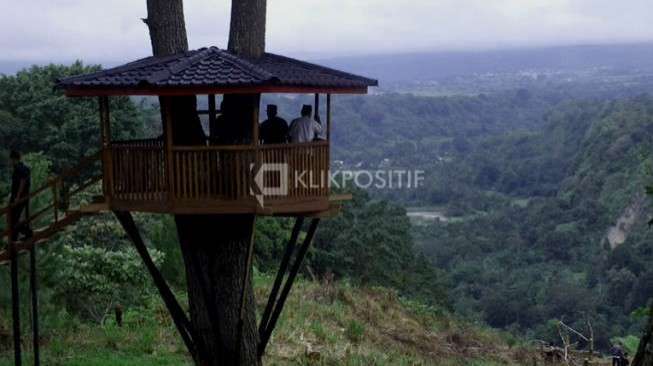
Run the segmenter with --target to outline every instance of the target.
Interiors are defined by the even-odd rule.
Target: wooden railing
[[[46,183],[32,192],[28,196],[17,200],[5,208],[0,209],[0,218],[6,216],[6,229],[2,232],[0,239],[12,236],[12,229],[20,226],[37,227],[45,227],[56,225],[63,216],[62,211],[70,211],[71,199],[101,180],[102,176],[96,173],[100,171],[92,166],[100,161],[100,154],[97,153],[83,159],[76,167],[63,171],[60,175],[48,179]],[[32,213],[30,209],[35,207],[27,207],[25,218],[19,218],[19,222],[12,222],[11,211],[26,203],[30,206],[30,201],[35,201],[49,194],[46,204],[41,207],[36,206],[36,211]]]
[[[250,198],[249,189],[252,183],[251,179],[250,168],[256,161],[255,147],[248,145],[241,146],[177,147],[173,148],[172,185],[173,199],[181,201],[218,199],[223,200],[245,200]]]
[[[269,197],[271,199],[300,198],[328,196],[329,192],[328,186],[329,158],[329,146],[328,142],[312,142],[314,143],[296,144],[262,145],[259,149],[259,161],[264,164],[287,164],[288,168],[288,191],[287,196],[282,195]],[[271,175],[264,178],[265,186],[270,187],[276,187],[278,177]]]
[[[328,197],[329,146],[327,141],[298,144],[253,145],[193,146],[174,146],[168,160],[162,140],[141,140],[143,141],[113,143],[110,147],[111,167],[110,171],[112,184],[107,195],[121,201],[171,201],[175,202],[202,201],[250,201],[254,199],[252,195],[254,172],[252,168],[264,164],[281,164],[287,167],[287,177],[288,187],[287,194],[265,197],[274,200],[290,200],[299,198]],[[281,177],[277,174],[263,174],[265,187],[278,187]]]
[[[152,139],[150,140],[140,140],[117,142],[112,143],[109,154],[110,158],[109,162],[105,162],[105,175],[110,173],[110,186],[104,189],[110,190],[105,195],[121,200],[144,201],[157,201],[164,200],[168,191],[165,158],[162,139]]]

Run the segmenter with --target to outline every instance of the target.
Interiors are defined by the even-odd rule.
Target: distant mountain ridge
[[[523,48],[469,51],[449,51],[385,54],[361,56],[325,58],[312,60],[318,63],[379,79],[383,82],[407,82],[423,80],[430,80],[460,75],[514,72],[522,70],[577,70],[593,68],[607,68],[624,71],[641,70],[653,70],[653,42],[645,43],[594,45],[558,46],[539,48]],[[44,64],[49,63],[23,60],[0,60],[0,74],[12,74],[33,64]],[[104,61],[94,60],[93,63],[100,63],[105,66],[116,64],[116,61]]]
[[[562,46],[542,48],[528,48],[476,51],[448,51],[424,53],[378,55],[336,58],[319,60],[319,62],[333,67],[376,78],[382,82],[405,82],[431,80],[461,75],[514,72],[525,70],[550,70],[573,71],[596,68],[608,68],[616,71],[653,70],[653,42],[632,44]]]

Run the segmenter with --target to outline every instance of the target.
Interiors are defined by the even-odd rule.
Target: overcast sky
[[[653,3],[649,0],[268,0],[267,47],[269,51],[307,57],[323,57],[358,54],[407,52],[436,50],[494,48],[587,43],[605,43],[653,41]],[[1,0],[0,23],[0,59],[40,62],[80,59],[94,62],[123,61],[147,55],[151,52],[147,30],[140,19],[146,17],[146,0]],[[214,44],[225,48],[228,31],[230,0],[185,0],[185,15],[191,49]]]

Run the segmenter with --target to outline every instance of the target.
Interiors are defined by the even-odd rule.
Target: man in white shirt
[[[311,142],[322,134],[322,127],[320,123],[311,118],[312,110],[312,105],[303,105],[301,112],[301,117],[292,121],[289,130],[290,139],[292,143],[300,143]]]

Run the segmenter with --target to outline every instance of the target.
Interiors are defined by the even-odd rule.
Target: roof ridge
[[[220,50],[221,54],[225,59],[229,60],[231,64],[238,67],[243,71],[248,72],[251,76],[268,81],[275,79],[279,80],[277,76],[270,72],[249,61],[248,59],[235,55],[229,51]]]
[[[218,47],[212,47],[208,48],[203,48],[193,51],[184,51],[186,57],[166,67],[162,70],[154,73],[145,79],[144,81],[150,84],[154,84],[168,79],[172,76],[185,70],[197,63],[200,62],[212,54]]]

